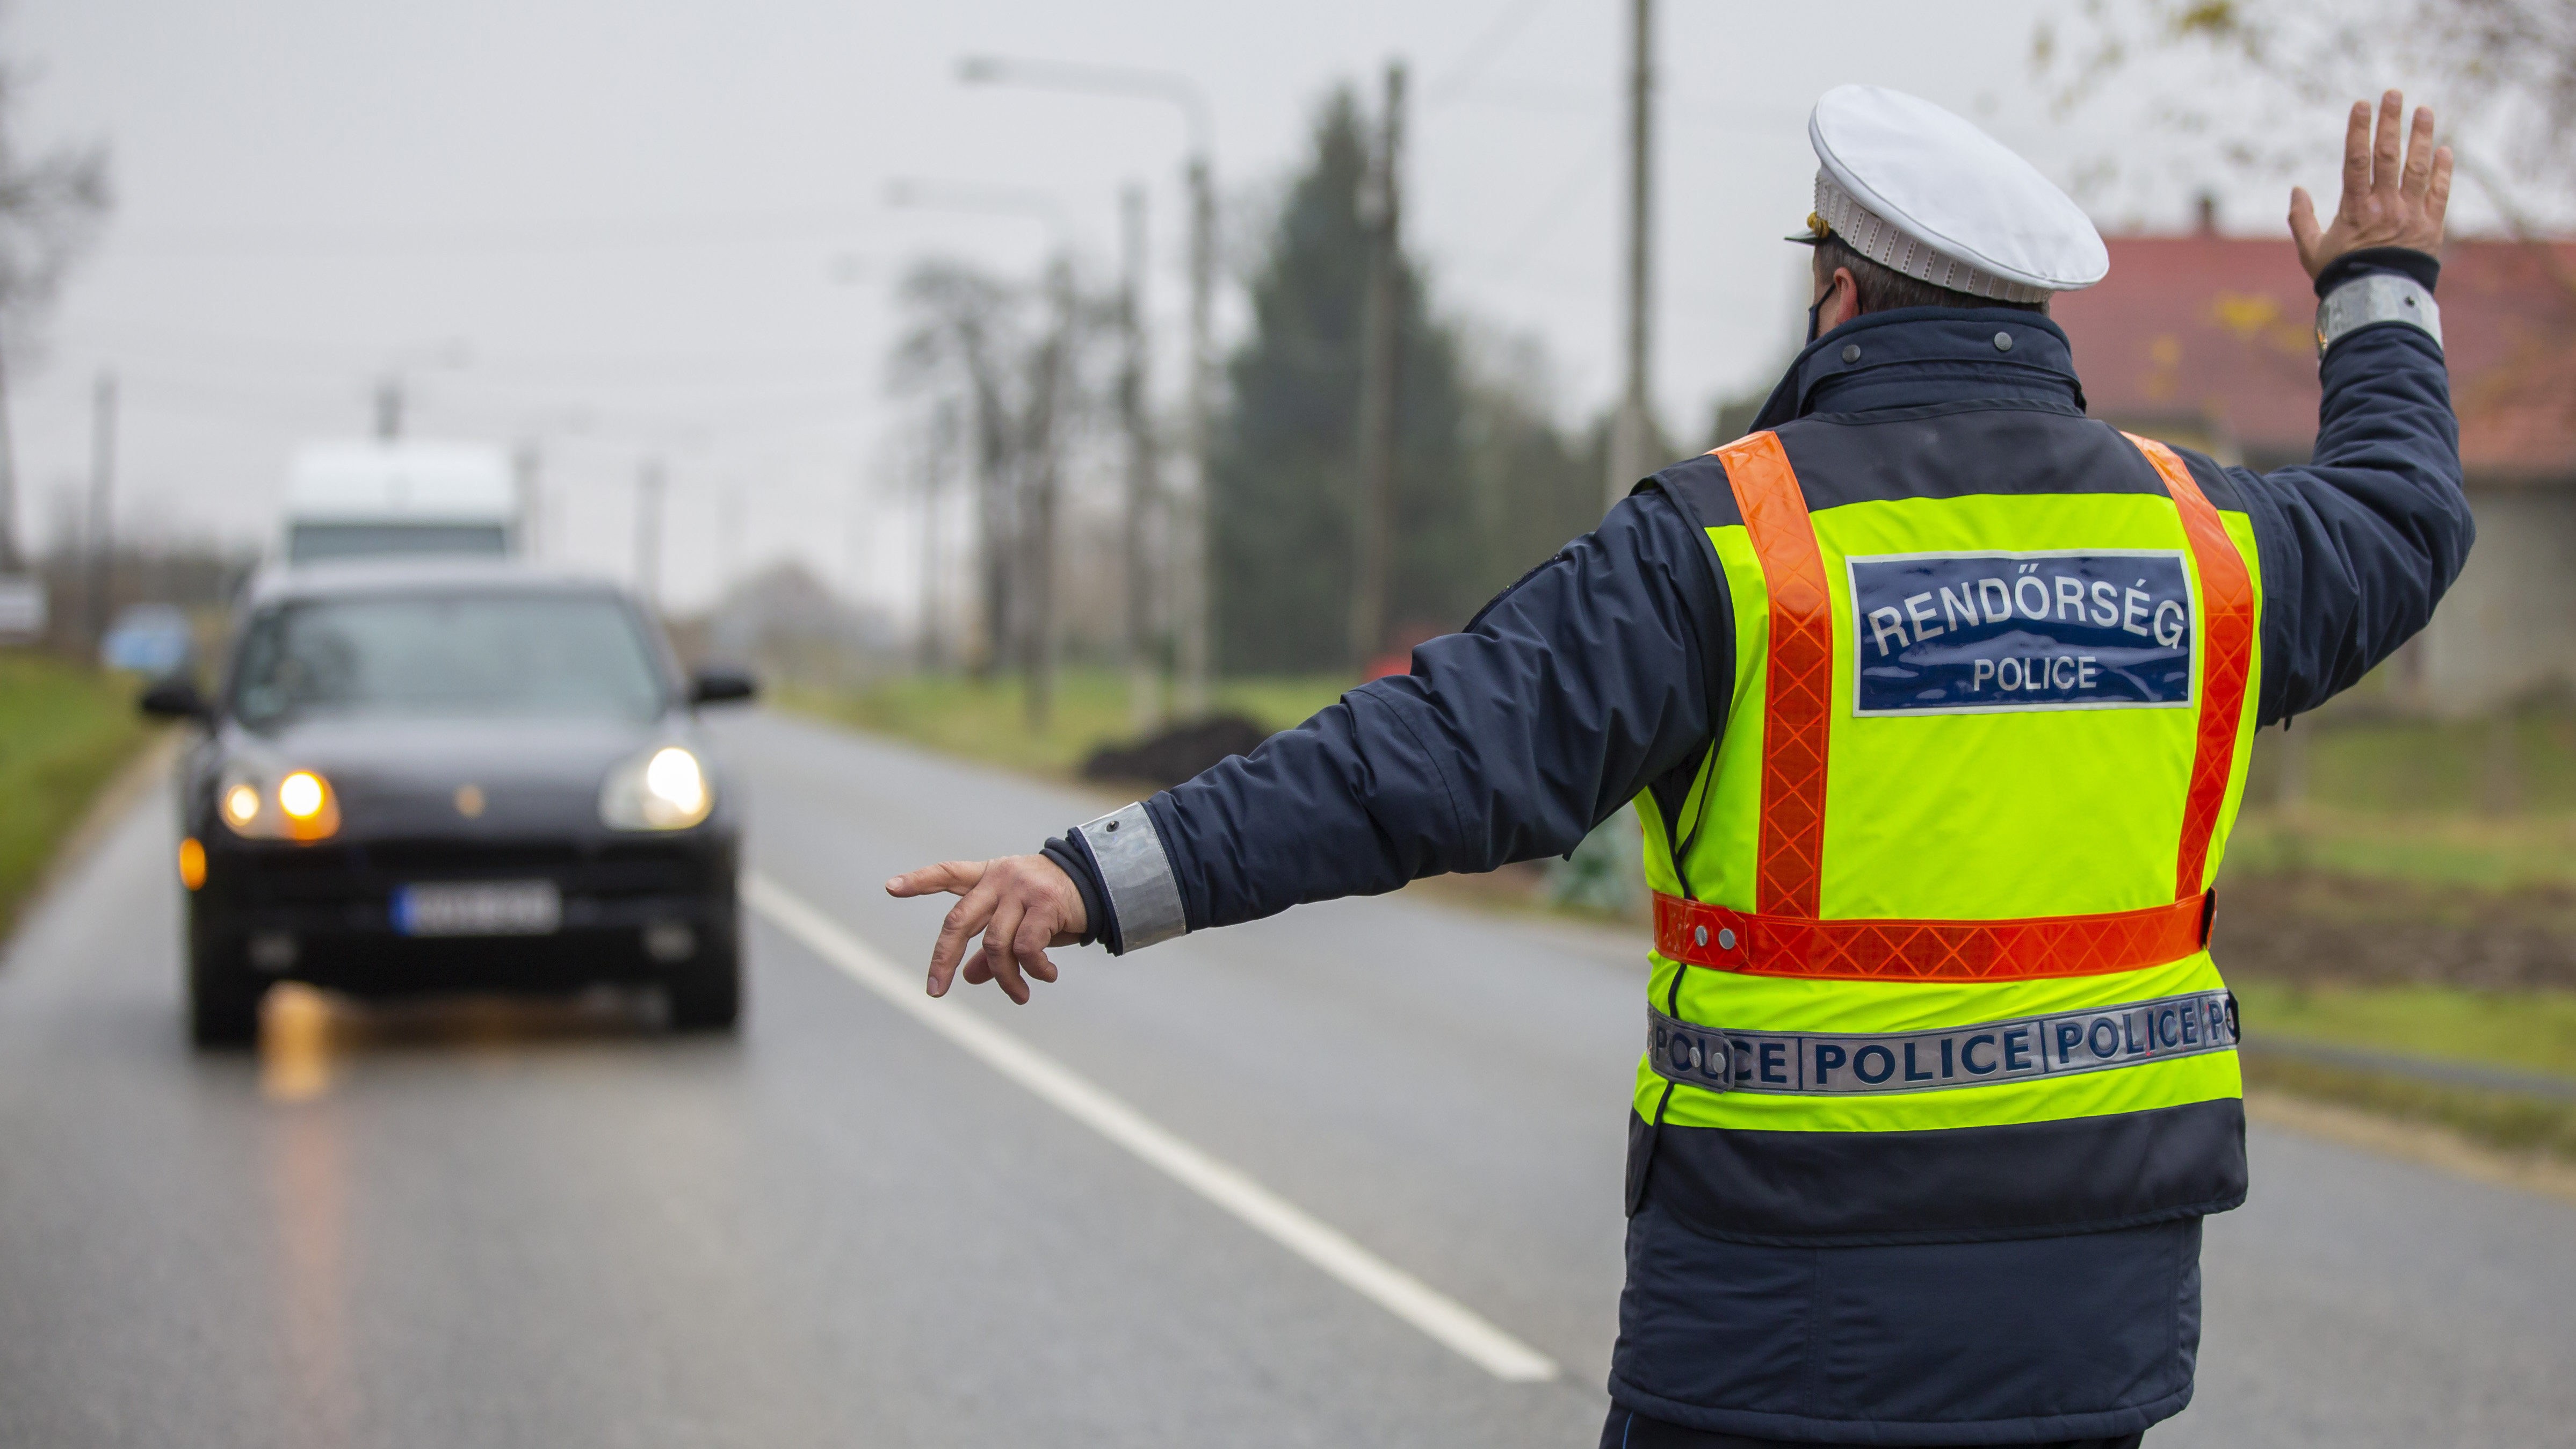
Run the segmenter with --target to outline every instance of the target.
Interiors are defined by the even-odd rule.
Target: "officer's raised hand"
[[[2375,139],[2369,102],[2355,101],[2348,120],[2340,204],[2330,224],[2320,229],[2311,197],[2303,187],[2293,189],[2288,220],[2302,264],[2313,278],[2338,256],[2369,247],[2398,247],[2438,254],[2452,181],[2453,159],[2449,147],[2434,147],[2435,123],[2431,107],[2420,107],[2414,114],[2411,137],[2400,134],[2405,110],[2401,91],[2391,89],[2380,98]]]
[[[949,861],[899,875],[887,882],[888,893],[901,898],[948,892],[962,897],[945,918],[933,950],[927,980],[928,995],[944,996],[962,961],[968,984],[997,981],[1013,1002],[1026,1005],[1032,992],[1024,976],[1052,983],[1059,975],[1045,948],[1078,943],[1088,926],[1080,891],[1061,869],[1043,855],[1031,854],[982,861]],[[970,957],[966,944],[981,932],[982,941]]]

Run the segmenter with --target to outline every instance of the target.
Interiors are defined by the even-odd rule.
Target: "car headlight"
[[[700,758],[679,745],[661,745],[632,758],[612,769],[603,784],[600,799],[600,819],[610,828],[626,830],[674,830],[692,827],[706,819],[715,803],[712,782]]]
[[[325,776],[312,769],[276,771],[237,761],[226,769],[217,786],[217,813],[233,832],[246,838],[309,841],[323,839],[336,833],[341,822],[337,795]]]

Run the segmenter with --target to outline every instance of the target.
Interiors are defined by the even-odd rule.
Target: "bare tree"
[[[2534,213],[2576,201],[2576,0],[2129,0],[2087,0],[2070,19],[2042,21],[2033,36],[2033,67],[2052,87],[2061,113],[2138,93],[2139,70],[2157,60],[2180,60],[2187,86],[2146,86],[2148,119],[2173,138],[2200,138],[2233,168],[2277,177],[2321,160],[2314,128],[2282,124],[2284,107],[2338,105],[2407,77],[2409,89],[2438,100],[2461,170],[2517,233],[2538,236]]]
[[[107,154],[104,145],[65,146],[28,156],[17,140],[15,114],[26,84],[23,73],[0,64],[0,571],[15,571],[22,563],[15,532],[17,473],[8,421],[8,366],[13,354],[21,355],[54,299],[69,268],[90,248],[111,204]]]
[[[975,668],[987,676],[1002,666],[1014,620],[1011,553],[1019,534],[1013,485],[1019,449],[1015,418],[1019,411],[1012,360],[1024,347],[1024,292],[1000,280],[958,263],[934,260],[915,267],[900,286],[899,301],[915,322],[896,349],[895,378],[898,389],[928,392],[960,400],[969,435],[979,533],[979,598],[987,639]]]
[[[1068,473],[1083,441],[1106,417],[1110,392],[1103,366],[1116,326],[1115,299],[1083,287],[1069,258],[1057,257],[1035,287],[1016,286],[953,262],[930,262],[915,268],[901,287],[901,301],[916,321],[895,354],[897,388],[932,394],[970,419],[978,503],[980,592],[988,641],[977,668],[987,675],[1011,661],[1025,674],[1031,727],[1043,729],[1049,715],[1063,622],[1058,608],[1058,533]]]

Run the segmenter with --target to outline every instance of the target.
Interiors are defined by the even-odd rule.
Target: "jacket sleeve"
[[[1714,733],[1707,661],[1732,656],[1724,598],[1707,539],[1671,499],[1650,489],[1618,504],[1596,532],[1577,540],[1488,605],[1466,629],[1417,648],[1410,673],[1367,682],[1307,721],[1143,804],[1071,832],[1065,854],[1092,872],[1085,891],[1109,904],[1099,937],[1120,951],[1174,934],[1257,919],[1305,902],[1387,892],[1429,874],[1479,871],[1569,851],[1651,781],[1696,759]],[[1151,872],[1168,869],[1182,919],[1148,920],[1129,901],[1169,899]],[[1161,848],[1160,859],[1132,848],[1140,813]],[[1128,831],[1113,848],[1099,827],[1116,818]]]
[[[2462,488],[2462,470],[2442,348],[2427,332],[2396,321],[2363,327],[2337,340],[2321,361],[2323,400],[2312,462],[2261,473],[2192,460],[2222,508],[2231,493],[2254,525],[2264,593],[2259,721],[2267,725],[2315,708],[2351,685],[2422,629],[2465,563],[2475,530]],[[2401,272],[2430,287],[2438,266],[2429,255],[2384,251],[2342,258],[2319,277],[2319,295],[2373,270]]]

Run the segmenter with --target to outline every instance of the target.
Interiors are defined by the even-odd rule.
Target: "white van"
[[[366,556],[431,554],[506,557],[518,552],[523,524],[509,461],[501,449],[480,444],[405,440],[370,440],[313,444],[297,450],[290,473],[284,520],[283,561],[289,565]]]

